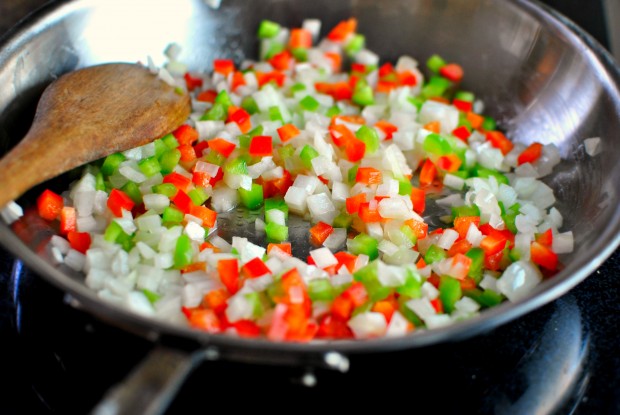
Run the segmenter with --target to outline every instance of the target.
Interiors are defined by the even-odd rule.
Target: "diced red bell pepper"
[[[37,199],[37,203],[38,211],[39,215],[44,219],[49,220],[55,220],[61,213],[64,203],[62,196],[55,193],[48,189],[45,189],[42,193]]]
[[[209,148],[221,154],[225,157],[229,157],[236,147],[236,145],[222,138],[215,138],[208,141]]]
[[[489,235],[482,239],[480,243],[480,248],[482,248],[487,256],[493,255],[503,250],[508,242],[506,238],[498,234]]]
[[[398,86],[397,82],[393,81],[387,81],[381,80],[377,82],[376,91],[380,93],[388,93],[394,89],[398,87]]]
[[[381,171],[372,167],[359,167],[356,174],[356,179],[355,179],[357,183],[361,183],[369,185],[376,184],[382,184],[382,175]]]
[[[282,251],[292,256],[292,246],[290,242],[283,242],[281,243],[269,243],[267,247],[267,251],[268,255],[269,253],[272,249],[277,247],[278,248]]]
[[[294,125],[292,124],[286,124],[281,127],[277,129],[278,134],[282,142],[286,142],[299,135],[300,133],[299,129]]]
[[[452,135],[467,143],[470,136],[471,136],[471,133],[466,126],[461,126],[459,127],[458,127],[452,131]]]
[[[256,136],[251,139],[249,147],[249,154],[256,157],[265,157],[273,155],[273,145],[271,136]]]
[[[378,70],[378,74],[380,79],[391,74],[394,72],[394,68],[392,64],[390,62],[385,62]]]
[[[532,261],[542,267],[548,270],[552,271],[557,269],[558,265],[558,258],[557,253],[553,252],[551,248],[542,244],[538,242],[534,241],[531,245],[530,252]]]
[[[473,129],[480,129],[484,121],[484,117],[480,115],[470,111],[471,112],[467,112],[466,117],[470,124]]]
[[[254,258],[242,266],[241,270],[243,275],[247,278],[255,278],[260,277],[266,274],[271,274],[271,271],[265,264],[262,260],[258,258]]]
[[[200,218],[203,226],[209,228],[213,228],[215,225],[217,217],[217,213],[210,209],[205,206],[197,206],[193,205],[190,205],[190,209],[189,213],[193,216]]]
[[[163,179],[163,183],[168,183],[173,184],[176,188],[180,190],[187,191],[188,186],[191,184],[192,180],[185,176],[175,172],[168,173]]]
[[[346,267],[350,273],[354,273],[357,259],[357,256],[352,254],[345,251],[341,251],[334,254],[334,255],[338,261],[338,269],[342,266]]]
[[[428,186],[432,184],[435,179],[437,175],[437,171],[436,167],[430,159],[426,159],[421,169],[419,177],[419,181],[421,186]]]
[[[203,83],[203,82],[202,78],[197,77],[193,77],[189,72],[184,73],[184,77],[188,91],[192,91],[197,88],[202,87]]]
[[[477,227],[480,221],[480,216],[462,216],[454,218],[454,229],[459,233],[459,237],[465,239],[471,224],[473,224]]]
[[[416,76],[413,72],[409,71],[399,71],[401,72],[397,72],[398,81],[401,86],[413,86],[417,85],[418,81],[417,77]]]
[[[535,239],[536,241],[537,242],[548,247],[551,247],[553,243],[553,233],[551,229],[549,229],[542,233],[537,235]]]
[[[197,271],[205,271],[206,269],[206,263],[204,262],[195,262],[188,265],[181,269],[181,273],[183,274],[185,273],[189,273]],[[202,247],[201,245],[201,249],[202,251]]]
[[[312,33],[306,29],[300,28],[293,28],[290,32],[289,40],[289,44],[288,44],[291,49],[302,48],[310,48],[312,45]]]
[[[122,210],[124,209],[128,211],[131,211],[135,204],[131,198],[127,194],[122,191],[118,189],[112,189],[107,202],[107,205],[111,212],[117,217],[122,217]]]
[[[503,155],[507,154],[511,151],[514,145],[501,131],[494,130],[496,131],[487,131],[486,136],[486,140],[490,142],[493,147],[500,149]]]
[[[239,127],[240,131],[243,133],[247,133],[251,128],[251,122],[250,115],[247,111],[242,108],[233,108],[235,109],[229,110],[229,114],[228,121],[236,123]]]
[[[468,112],[472,111],[473,107],[473,106],[472,102],[458,99],[453,99],[453,100],[452,104],[459,110],[464,112]]]
[[[65,235],[72,231],[76,231],[77,223],[77,218],[76,211],[74,207],[62,207],[60,215],[60,232]]]
[[[210,147],[207,141],[201,141],[194,145],[194,150],[196,154],[196,158],[197,156],[199,158],[203,156],[203,152]]]
[[[202,309],[193,309],[188,320],[191,327],[206,331],[210,333],[217,333],[221,332],[222,328],[220,320],[214,310],[208,309]]]
[[[207,173],[202,171],[196,171],[192,173],[192,183],[193,183],[197,186],[203,187],[207,187],[210,186],[212,177]]]
[[[328,39],[335,42],[344,41],[347,37],[355,32],[357,28],[357,21],[354,17],[339,23],[331,30],[327,36]]]
[[[393,138],[393,133],[398,131],[398,127],[395,125],[386,121],[382,120],[379,120],[375,125],[377,128],[384,132],[385,136],[385,140],[389,140]]]
[[[181,155],[180,160],[184,162],[189,162],[194,161],[197,157],[196,153],[193,146],[191,145],[181,145],[176,149],[178,149]]]
[[[71,248],[84,254],[89,248],[91,244],[91,239],[90,234],[86,232],[82,232],[70,231],[67,236],[67,238],[69,241]]]
[[[439,157],[437,161],[437,167],[447,172],[452,173],[458,171],[462,163],[461,159],[457,155],[454,153]]]
[[[246,85],[246,81],[243,73],[239,71],[235,71],[232,78],[231,83],[231,89],[234,93],[237,89],[237,88],[241,86]]]
[[[203,305],[213,310],[217,314],[224,312],[227,306],[227,301],[230,296],[229,292],[224,288],[219,289],[211,290],[204,296],[203,301]]]
[[[416,187],[413,187],[411,193],[410,197],[412,202],[414,211],[419,214],[423,213],[425,209],[425,191]]]
[[[333,232],[334,228],[328,224],[320,221],[315,225],[309,229],[311,242],[316,245],[322,245],[329,235]]]
[[[336,100],[347,100],[352,98],[353,91],[352,87],[349,83],[345,82],[325,83],[327,82],[319,82],[315,84],[315,89],[320,93],[332,96]]]
[[[292,60],[293,59],[291,54],[287,49],[281,52],[274,55],[269,61],[269,62],[274,69],[282,71],[288,70],[290,68]]]
[[[430,131],[434,133],[439,134],[441,130],[441,125],[440,121],[431,121],[423,126],[424,129]]]
[[[372,200],[369,202],[365,202],[360,204],[358,214],[360,218],[365,223],[370,223],[381,222],[383,219],[379,213],[378,208],[378,204],[376,200]]]
[[[223,75],[226,76],[231,73],[235,70],[235,66],[233,61],[229,59],[215,59],[213,62],[214,71]]]
[[[448,251],[448,256],[451,257],[455,256],[457,254],[465,254],[472,248],[472,244],[466,239],[462,239],[462,240],[455,242],[452,246]]]
[[[342,65],[342,55],[337,52],[333,52],[329,51],[331,52],[325,52],[324,54],[326,58],[330,59],[330,60],[332,64],[332,70],[335,74],[336,73],[340,72]]]
[[[222,259],[218,261],[217,265],[217,269],[220,279],[232,296],[240,289],[239,282],[239,274],[238,261],[235,257],[230,259]]]
[[[461,81],[463,77],[464,72],[461,66],[452,62],[441,67],[438,73],[445,78],[449,79],[450,81],[457,82]]]
[[[542,154],[543,144],[536,142],[529,146],[519,155],[517,160],[519,165],[526,163],[532,163],[538,160]]]
[[[405,224],[411,228],[418,239],[422,239],[426,237],[428,233],[428,224],[424,222],[413,219],[409,219],[404,222],[404,224]]]
[[[352,162],[356,162],[361,160],[364,156],[366,148],[366,144],[362,141],[354,137],[350,139],[345,143],[345,152],[348,160]]]
[[[231,323],[231,325],[235,330],[237,334],[241,337],[252,338],[259,337],[261,334],[261,328],[254,322],[250,320],[240,320],[234,323]]]
[[[180,145],[191,145],[193,142],[198,140],[199,136],[198,132],[190,126],[185,124],[177,128],[173,133]]]
[[[283,72],[276,70],[266,73],[264,73],[259,71],[255,71],[255,75],[260,88],[261,87],[270,82],[275,82],[278,86],[282,87],[286,78],[286,76]]]
[[[440,299],[439,297],[436,298],[430,301],[431,304],[438,314],[440,314],[444,312],[443,304]]]
[[[289,171],[284,169],[283,176],[277,179],[272,180],[268,181],[263,181],[263,192],[264,198],[268,198],[276,196],[284,196],[291,185],[292,185],[293,181]]]
[[[320,320],[319,327],[317,334],[317,338],[342,339],[348,339],[353,337],[353,334],[351,330],[348,326],[346,321],[340,318],[336,318],[331,314],[327,314]]]
[[[335,145],[340,147],[344,145],[349,141],[356,138],[352,132],[349,128],[342,124],[334,124],[329,127],[330,134]]]
[[[396,308],[392,302],[388,300],[382,300],[376,302],[372,307],[371,311],[380,313],[384,315],[386,322],[390,322],[393,315],[396,310]]]
[[[183,190],[179,189],[175,196],[171,198],[172,202],[176,205],[179,210],[186,214],[190,213],[191,210],[194,205],[191,199]]]
[[[217,91],[213,90],[206,90],[199,93],[196,98],[198,101],[205,102],[213,103],[218,94]]]
[[[504,250],[502,249],[497,252],[492,254],[487,254],[485,251],[484,264],[485,268],[491,271],[497,271],[501,269],[502,261],[504,254]]]
[[[361,193],[350,197],[345,200],[346,209],[349,214],[354,214],[359,212],[359,209],[361,204],[366,202],[366,195],[365,193]]]

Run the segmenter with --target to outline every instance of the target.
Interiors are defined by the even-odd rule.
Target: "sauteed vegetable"
[[[170,62],[158,72],[163,79],[192,93],[194,115],[173,133],[139,148],[112,155],[86,168],[83,177],[61,196],[45,189],[37,203],[42,218],[58,223],[60,236],[51,239],[50,249],[57,261],[86,273],[86,284],[100,296],[138,312],[210,332],[246,336],[265,336],[274,341],[299,341],[405,335],[410,331],[440,327],[477,315],[480,309],[526,297],[541,281],[559,271],[558,254],[573,251],[572,232],[561,232],[562,219],[551,188],[541,181],[561,159],[553,144],[511,142],[483,112],[483,103],[472,92],[461,89],[464,68],[435,54],[426,61],[426,78],[413,58],[404,55],[393,63],[380,61],[378,55],[367,49],[354,18],[339,23],[319,42],[320,21],[306,20],[300,28],[287,29],[272,21],[263,21],[258,30],[261,60],[236,63],[224,57],[213,62],[213,74],[191,73],[178,59],[179,48],[173,45],[166,51]],[[262,212],[255,223],[256,232],[265,234],[270,243],[262,247],[241,236],[226,240],[217,235],[218,213],[239,207]],[[300,215],[312,223],[307,241],[314,246],[307,258],[293,258],[288,225],[290,215]],[[444,213],[424,221],[427,203],[444,208]]]

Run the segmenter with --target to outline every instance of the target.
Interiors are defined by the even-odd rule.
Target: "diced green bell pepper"
[[[302,148],[302,149],[299,156],[304,166],[308,169],[312,169],[312,165],[311,160],[319,156],[319,154],[317,150],[312,146],[308,144]]]
[[[108,176],[112,175],[118,168],[121,163],[127,158],[121,153],[115,153],[107,156],[104,161],[102,165],[100,170],[103,175]]]
[[[328,278],[312,279],[308,284],[308,295],[312,301],[331,301],[336,297],[336,293],[333,286]]]
[[[367,255],[371,260],[378,258],[378,244],[377,240],[368,235],[364,233],[360,233],[352,239],[347,240],[347,246],[350,252],[356,255],[363,254]]]
[[[183,234],[178,239],[175,247],[174,256],[174,268],[179,269],[184,268],[191,264],[194,254],[192,244],[190,239],[187,235]]]
[[[159,163],[161,168],[161,174],[168,174],[173,171],[175,166],[179,163],[181,156],[180,150],[176,149],[170,149],[165,152],[161,155],[159,159]]]
[[[472,277],[477,284],[481,281],[484,264],[484,251],[480,248],[471,248],[465,255],[472,260],[467,276]]]
[[[461,287],[459,281],[451,277],[447,276],[441,276],[440,280],[439,289],[439,297],[444,307],[444,311],[451,314],[454,310],[454,306],[457,301],[462,297],[462,292]]]
[[[263,187],[256,183],[252,183],[251,190],[247,190],[239,187],[238,192],[242,203],[247,209],[253,210],[259,208],[263,203]]]
[[[278,242],[286,241],[288,238],[288,226],[279,224],[271,222],[265,226],[265,230],[268,240]]]
[[[433,55],[429,57],[426,63],[426,66],[432,71],[436,73],[438,73],[441,68],[442,67],[446,65],[446,61],[438,55],[437,54],[433,54]]]
[[[440,135],[435,133],[432,133],[427,135],[424,141],[423,146],[424,151],[435,155],[442,156],[452,153],[452,149],[449,142],[445,138]]]
[[[179,147],[179,143],[175,136],[171,134],[168,134],[161,139],[168,149],[173,149]]]
[[[198,206],[202,205],[206,202],[209,197],[209,196],[204,189],[205,188],[197,187],[188,192],[187,194],[195,205]]]
[[[184,217],[184,216],[183,212],[174,207],[169,206],[169,207],[164,208],[164,210],[162,214],[162,219],[164,222],[173,223],[179,223],[183,221]]]
[[[153,192],[158,194],[162,194],[170,198],[174,197],[178,191],[178,190],[174,184],[170,183],[161,183],[161,184],[153,186],[152,189]]]
[[[309,95],[307,95],[307,96],[300,100],[299,104],[302,109],[306,111],[314,112],[318,109],[320,105],[318,101],[313,97]]]
[[[279,33],[281,27],[278,23],[268,20],[262,20],[259,26],[258,31],[258,36],[260,39],[271,38],[275,36]]]
[[[374,128],[369,127],[365,125],[363,125],[356,131],[355,136],[366,144],[366,153],[370,154],[374,153],[379,148],[380,142],[379,136],[377,132]]]
[[[364,284],[370,300],[374,302],[382,300],[389,296],[392,292],[392,288],[382,285],[378,277],[378,261],[374,261],[356,271],[353,275],[354,279]]]
[[[438,246],[432,243],[428,249],[424,257],[426,264],[431,264],[442,260],[447,257],[446,251]]]
[[[125,193],[131,198],[134,203],[138,204],[142,203],[142,194],[139,187],[135,182],[129,181],[126,184],[120,188]]]
[[[150,177],[160,172],[161,168],[159,164],[158,159],[154,156],[143,159],[138,162],[138,166],[142,173],[148,177]]]

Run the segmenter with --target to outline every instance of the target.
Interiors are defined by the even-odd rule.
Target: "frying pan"
[[[401,338],[295,344],[208,334],[138,316],[102,301],[83,284],[83,276],[53,264],[43,246],[52,229],[34,215],[26,215],[17,229],[0,224],[0,242],[41,276],[67,292],[74,304],[107,322],[153,340],[155,348],[120,387],[113,388],[96,410],[126,413],[159,413],[191,370],[204,359],[229,359],[243,361],[326,366],[346,371],[348,354],[414,348],[462,339],[493,329],[562,295],[593,272],[620,244],[620,212],[618,208],[620,185],[620,166],[617,162],[620,149],[620,73],[609,55],[588,35],[560,15],[535,2],[520,0],[312,0],[268,0],[262,1],[224,0],[218,9],[201,0],[131,0],[86,0],[50,3],[18,25],[0,45],[0,141],[5,150],[14,145],[25,132],[42,89],[61,73],[101,62],[145,60],[150,54],[158,64],[163,62],[162,52],[171,41],[184,46],[180,58],[194,71],[209,70],[213,58],[224,57],[238,61],[258,55],[254,33],[260,20],[268,18],[289,26],[299,25],[304,18],[320,18],[326,28],[352,15],[357,18],[370,48],[391,61],[405,53],[424,61],[434,52],[463,65],[466,74],[464,88],[474,91],[486,103],[487,113],[495,117],[510,138],[526,144],[536,141],[557,144],[564,160],[546,181],[554,190],[566,229],[574,230],[576,250],[560,258],[565,266],[559,274],[544,281],[529,297],[514,303],[505,303],[485,311],[477,318],[435,330],[416,332]],[[222,235],[249,230],[237,223],[250,222],[232,213],[220,227]],[[602,152],[594,157],[585,153],[583,141],[590,137],[601,137]],[[39,190],[35,189],[18,201],[23,207],[32,206]],[[299,241],[307,240],[301,222],[290,230]],[[72,178],[68,174],[46,185],[61,188]]]

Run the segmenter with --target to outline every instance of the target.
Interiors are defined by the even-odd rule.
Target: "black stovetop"
[[[316,368],[317,386],[310,388],[303,386],[301,379],[310,369],[303,367],[282,367],[224,362],[207,362],[191,376],[168,411],[175,414],[217,409],[225,405],[238,410],[268,408],[274,411],[347,409],[355,411],[377,405],[388,411],[404,408],[424,408],[438,413],[561,414],[620,414],[620,334],[620,254],[619,250],[593,274],[577,287],[556,301],[489,333],[464,341],[408,351],[351,356],[351,370],[344,374]],[[111,385],[121,380],[152,347],[148,341],[102,323],[66,304],[62,293],[29,271],[4,251],[0,249],[0,360],[4,379],[10,381],[2,389],[0,413],[87,413]],[[565,13],[591,32],[604,46],[608,47],[602,1],[548,0],[549,4]],[[32,0],[5,0],[0,5],[0,12],[16,13],[14,8],[3,9],[12,3],[26,10],[43,2]]]

